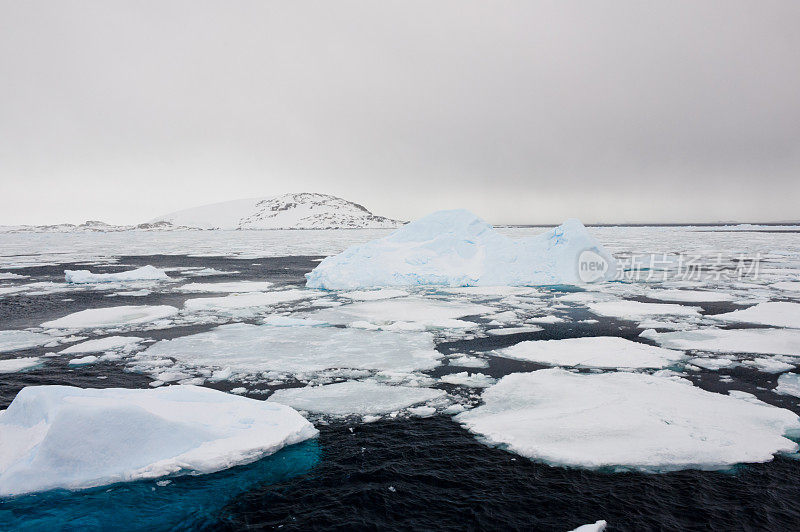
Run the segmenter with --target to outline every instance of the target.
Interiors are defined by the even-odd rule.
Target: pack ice
[[[596,374],[579,374],[560,369],[546,369],[533,372],[508,375],[482,394],[484,405],[459,415],[454,418],[488,444],[501,446],[528,458],[559,465],[593,468],[633,469],[655,471],[686,469],[722,469],[737,463],[768,462],[778,452],[796,452],[798,445],[786,436],[800,434],[800,420],[793,412],[762,403],[705,391],[682,379],[623,372]]]
[[[606,264],[605,277],[610,278],[615,272],[615,260],[586,230],[579,220],[570,219],[560,226],[534,237],[515,240],[499,233],[489,224],[466,210],[438,211],[402,227],[386,237],[351,247],[339,254],[326,258],[312,271],[306,275],[308,287],[330,289],[350,289],[387,286],[431,285],[472,286],[579,284],[579,259],[586,250]]]
[[[144,281],[147,280],[171,280],[164,271],[149,265],[143,267],[132,270],[115,273],[97,274],[93,273],[88,270],[64,270],[66,283],[80,284],[114,282]]]
[[[80,489],[120,482],[160,477],[165,475],[209,473],[257,460],[284,447],[317,436],[316,428],[289,406],[250,399],[196,386],[173,386],[152,390],[114,389],[84,389],[66,386],[32,386],[20,391],[6,411],[0,412],[0,496],[8,496],[59,488]]]

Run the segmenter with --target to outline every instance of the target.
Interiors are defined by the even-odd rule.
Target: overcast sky
[[[778,221],[800,219],[800,1],[642,1],[358,1],[34,1],[0,0],[0,224],[74,222],[93,219],[134,224],[174,210],[225,200],[303,191],[331,193],[363,204],[378,214],[409,220],[437,209],[465,207],[495,223],[559,222],[572,215],[588,222]]]

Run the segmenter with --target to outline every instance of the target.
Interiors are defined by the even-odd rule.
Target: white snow
[[[778,452],[795,452],[799,446],[785,436],[800,432],[800,419],[791,411],[763,404],[755,404],[738,398],[705,391],[682,379],[624,372],[593,374],[578,374],[556,368],[506,376],[482,394],[484,405],[454,417],[488,444],[501,446],[522,456],[552,464],[592,468],[606,467],[658,471],[692,468],[719,469],[738,463],[767,462]]]
[[[390,286],[437,285],[453,286],[542,285],[579,283],[579,257],[587,250],[605,264],[605,275],[610,278],[616,271],[614,259],[586,230],[578,220],[568,220],[562,225],[535,237],[514,240],[498,232],[489,224],[464,209],[436,212],[400,228],[386,237],[364,244],[353,246],[338,255],[328,257],[306,276],[309,288],[349,289]]]
[[[42,360],[38,357],[23,357],[19,358],[0,360],[0,373],[12,373],[32,368],[40,365]]]
[[[120,482],[161,477],[166,475],[211,473],[237,465],[252,462],[281,448],[316,436],[317,430],[293,409],[282,405],[249,399],[195,386],[171,386],[147,390],[117,389],[85,389],[63,386],[36,386],[25,388],[19,392],[7,410],[0,412],[0,495],[7,496],[59,488],[80,489]]]
[[[136,356],[144,364],[150,358],[171,358],[185,364],[208,367],[228,367],[236,374],[251,374],[264,371],[299,372],[319,372],[327,369],[344,368],[372,370],[410,371],[430,369],[439,365],[442,354],[435,350],[432,334],[424,332],[404,333],[345,328],[305,326],[286,327],[267,325],[232,324],[220,326],[208,332],[157,342]]]
[[[149,265],[143,267],[128,271],[113,273],[100,274],[92,273],[88,270],[64,270],[66,283],[80,284],[93,283],[122,282],[152,280],[171,280],[164,271]]]
[[[127,350],[145,340],[144,338],[129,336],[131,337],[121,336],[112,336],[104,338],[86,341],[73,345],[63,350],[58,354],[72,354],[95,353],[113,350]]]
[[[789,329],[723,329],[708,328],[689,331],[681,331],[658,333],[653,330],[644,331],[640,336],[653,340],[663,347],[674,349],[705,351],[721,353],[744,353],[800,356],[800,331]]]
[[[318,292],[310,290],[298,289],[290,289],[281,291],[267,292],[254,292],[218,297],[195,298],[186,300],[184,304],[185,309],[192,311],[211,311],[226,312],[257,307],[268,307],[320,296]]]
[[[447,394],[443,391],[420,387],[394,386],[371,382],[350,381],[340,383],[318,386],[311,386],[278,390],[267,401],[276,402],[288,405],[299,410],[334,416],[358,416],[384,414],[443,397]]]
[[[43,323],[42,327],[65,329],[75,329],[139,324],[151,322],[170,317],[178,313],[178,309],[174,307],[165,305],[151,306],[123,306],[89,309],[70,314],[58,319]]]
[[[587,305],[590,311],[597,315],[612,317],[635,321],[661,316],[700,317],[699,311],[699,307],[689,306],[674,304],[647,303],[625,300],[617,301],[603,301],[590,303]]]
[[[497,351],[500,356],[558,366],[573,366],[603,368],[661,368],[670,365],[683,358],[683,352],[648,345],[616,337],[584,337],[553,340],[526,341]]]
[[[780,327],[800,328],[800,303],[782,302],[765,302],[742,310],[738,310],[728,313],[711,316],[715,319],[723,321],[758,324]]]
[[[45,334],[21,330],[6,330],[0,332],[0,353],[9,352],[28,349],[45,345],[53,341],[53,337]]]
[[[180,291],[199,293],[235,293],[258,292],[269,289],[274,283],[263,281],[237,281],[235,282],[203,283],[189,283],[176,288]]]

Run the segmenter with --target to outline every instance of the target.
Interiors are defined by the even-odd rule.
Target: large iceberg
[[[484,441],[532,459],[566,466],[660,471],[691,468],[720,469],[739,463],[768,462],[779,452],[795,452],[799,446],[787,436],[797,435],[800,428],[798,416],[789,410],[703,390],[682,379],[634,373],[579,374],[560,369],[547,369],[532,372],[508,375],[482,394],[484,404],[455,418]]]
[[[317,436],[317,430],[290,406],[254,400],[196,386],[173,386],[152,390],[114,389],[84,389],[66,386],[32,386],[20,391],[7,410],[0,412],[0,496],[9,496],[58,488],[79,489],[126,481],[160,477],[165,475],[209,473],[257,460],[284,447]]]
[[[436,212],[400,228],[388,236],[363,244],[353,246],[337,255],[325,258],[312,272],[306,274],[308,287],[330,289],[349,289],[390,286],[431,285],[460,286],[536,285],[573,284],[611,278],[616,272],[615,260],[586,230],[579,220],[571,219],[557,227],[537,236],[515,240],[499,233],[489,224],[466,210],[452,210]]]

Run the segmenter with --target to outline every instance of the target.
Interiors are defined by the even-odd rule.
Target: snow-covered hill
[[[400,226],[402,222],[375,215],[361,205],[333,196],[314,193],[292,193],[269,198],[244,199],[213,204],[171,213],[154,219],[150,223],[166,222],[176,226],[185,226],[206,229],[311,229],[354,228],[394,228]]]

